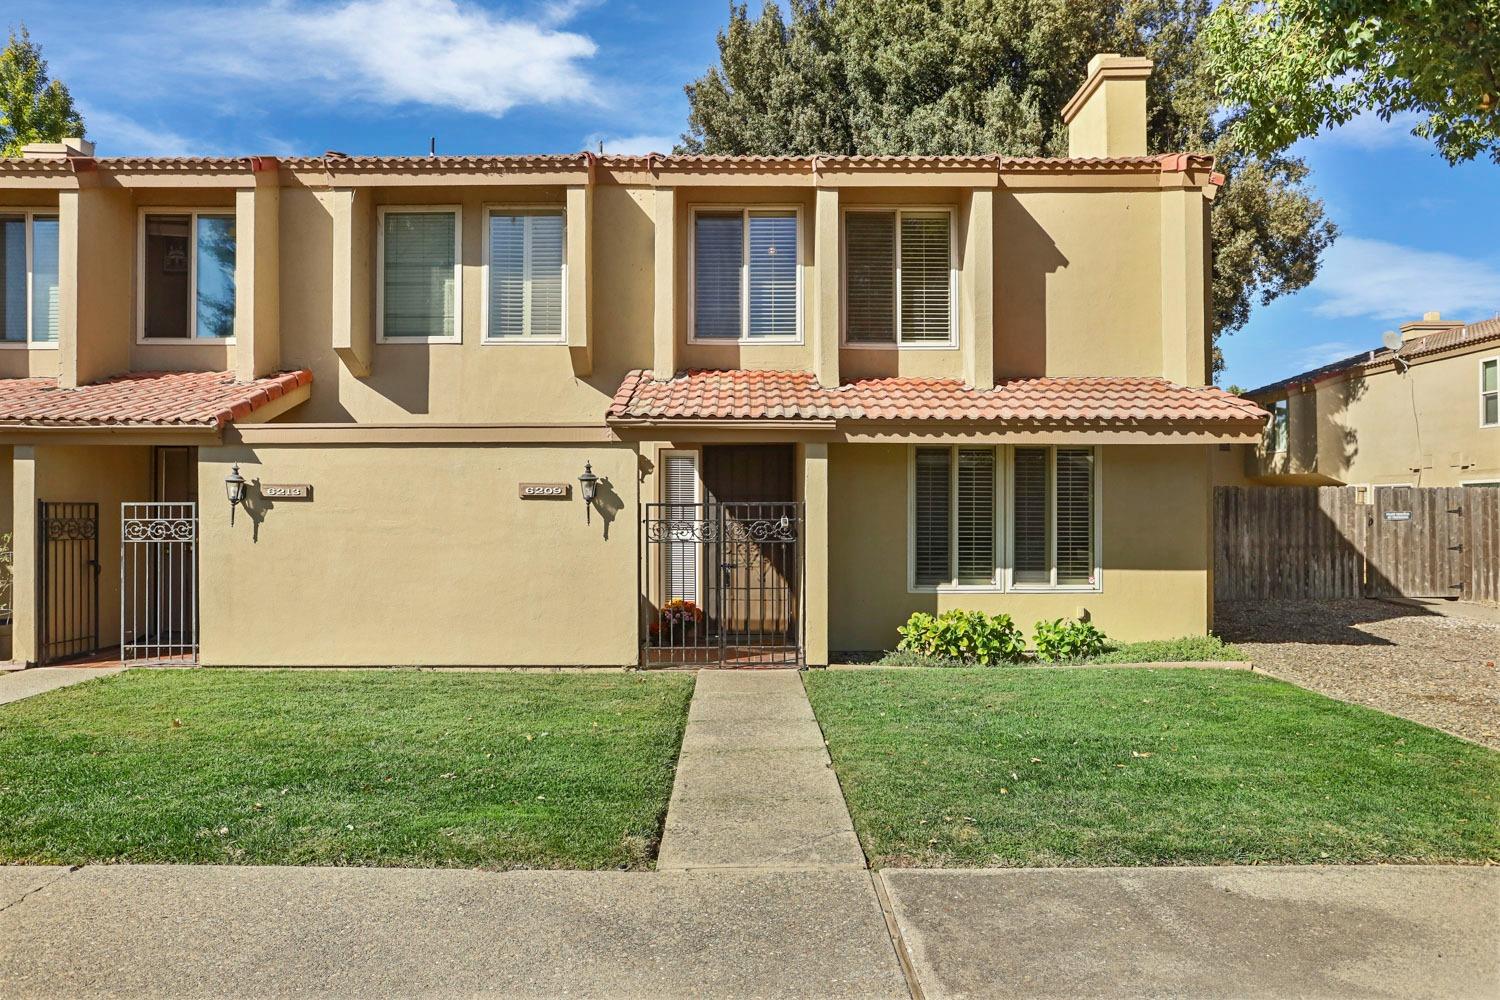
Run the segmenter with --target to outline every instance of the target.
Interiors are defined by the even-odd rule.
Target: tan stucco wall
[[[637,662],[637,455],[631,446],[576,447],[229,447],[200,450],[202,593],[202,662],[207,665],[625,665]],[[311,502],[277,501],[268,508],[251,489],[252,517],[242,511],[231,527],[222,485],[233,461],[249,481],[313,484]],[[587,459],[610,486],[599,501],[610,517],[596,511],[588,524],[575,482]],[[518,499],[518,483],[574,482],[574,497],[565,501]]]
[[[1087,613],[1108,636],[1124,641],[1202,634],[1209,628],[1211,463],[1205,446],[1113,446],[1100,449],[1102,588],[1099,593],[910,593],[907,588],[908,448],[901,445],[837,445],[830,447],[829,643],[833,650],[890,649],[899,640],[895,630],[914,611],[936,612],[955,607],[1010,614],[1029,637],[1036,620]]]
[[[1480,427],[1480,361],[1500,356],[1500,346],[1487,350],[1415,363],[1405,373],[1392,369],[1321,382],[1304,390],[1294,388],[1289,395],[1289,448],[1283,456],[1268,456],[1260,449],[1258,472],[1277,479],[1357,485],[1406,484],[1435,487],[1460,485],[1467,481],[1500,479],[1500,428]]]

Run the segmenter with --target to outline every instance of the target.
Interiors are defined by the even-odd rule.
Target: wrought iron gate
[[[712,503],[646,503],[642,534],[641,593],[646,596],[642,664],[649,665],[762,667],[803,665],[803,504],[796,502]]]
[[[99,649],[99,594],[98,503],[80,503],[39,501],[38,509],[37,578],[37,612],[38,664],[44,665],[64,659],[90,655]]]
[[[199,627],[197,539],[198,533],[197,503],[191,502],[126,503],[122,504],[121,561],[121,661],[128,664],[197,663]]]

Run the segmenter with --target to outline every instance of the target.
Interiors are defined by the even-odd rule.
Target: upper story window
[[[1280,399],[1269,404],[1271,416],[1266,432],[1266,450],[1272,454],[1283,453],[1288,450],[1289,428],[1289,405],[1287,399]]]
[[[852,209],[844,214],[844,298],[846,343],[858,346],[952,346],[956,343],[954,313],[956,273],[953,216],[950,210]]]
[[[235,307],[236,227],[234,214],[218,210],[143,213],[141,222],[140,335],[142,340],[191,341],[221,341],[234,336]]]
[[[692,339],[703,341],[797,342],[801,332],[799,245],[799,213],[794,209],[697,210],[693,217]]]
[[[0,212],[0,343],[7,345],[33,345],[52,346],[57,343],[59,330],[59,223],[57,214],[22,212]]]
[[[382,206],[380,212],[378,259],[380,272],[377,278],[377,340],[384,342],[453,343],[461,342],[461,321],[460,210],[454,207]]]
[[[1095,452],[1088,447],[920,447],[912,450],[910,555],[912,584],[918,588],[998,588],[1006,575],[1001,541],[1009,539],[1010,586],[1014,589],[1097,589],[1098,583]],[[1010,492],[1008,510],[1003,503],[1004,456],[1009,453]]]
[[[488,341],[519,342],[564,342],[566,335],[565,294],[565,218],[562,209],[506,209],[492,209],[488,214],[488,231],[486,247],[486,294],[484,339]]]
[[[1481,361],[1481,427],[1500,426],[1500,357]]]

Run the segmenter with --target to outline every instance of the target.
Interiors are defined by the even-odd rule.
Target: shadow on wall
[[[1002,195],[996,200],[995,299],[1005,307],[995,309],[996,337],[1005,349],[995,351],[997,378],[1042,377],[1048,370],[1047,336],[1048,332],[1047,297],[1048,278],[1070,264],[1050,236],[1014,195]]]
[[[1345,379],[1338,381],[1337,386],[1325,395],[1331,398],[1334,404],[1326,415],[1317,412],[1317,404],[1314,405],[1314,417],[1320,421],[1317,426],[1321,427],[1325,419],[1329,434],[1334,436],[1337,449],[1334,459],[1338,464],[1336,470],[1326,470],[1328,474],[1341,481],[1359,453],[1358,431],[1346,423],[1341,423],[1339,418],[1347,419],[1347,413],[1352,404],[1364,396],[1368,389],[1367,380],[1360,374],[1352,374]],[[1315,448],[1321,431],[1313,437]]]
[[[610,537],[610,528],[619,515],[625,508],[625,502],[616,491],[608,477],[601,477],[597,484],[597,492],[593,505],[594,511],[599,517],[602,523],[603,539],[608,541]]]

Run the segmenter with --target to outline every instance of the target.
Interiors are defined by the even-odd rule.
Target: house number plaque
[[[312,488],[311,484],[263,484],[260,488],[261,495],[269,499],[292,500],[311,500]]]
[[[566,482],[560,483],[519,483],[519,498],[524,499],[568,499],[571,494],[571,484]]]

